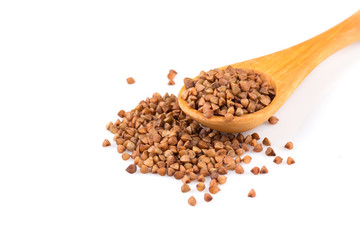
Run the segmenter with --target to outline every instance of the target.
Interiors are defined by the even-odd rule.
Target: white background
[[[337,24],[360,9],[360,1],[140,1],[4,1],[0,4],[0,239],[264,239],[359,239],[360,211],[359,102],[360,76],[360,43],[353,44],[327,59],[310,74],[276,115],[281,121],[275,126],[264,124],[253,131],[270,138],[277,153],[283,157],[292,156],[296,162],[295,166],[276,165],[262,154],[256,154],[252,163],[244,168],[266,165],[270,173],[262,176],[228,174],[228,181],[210,204],[205,202],[195,189],[186,194],[180,192],[181,182],[170,178],[153,175],[127,174],[124,170],[131,161],[123,162],[114,145],[106,149],[101,146],[103,140],[113,136],[104,129],[107,122],[116,120],[118,109],[131,110],[139,101],[156,92],[177,94],[185,77],[194,77],[201,71],[253,58],[286,48],[312,37]],[[167,75],[169,68],[178,71],[174,86],[167,86]],[[287,140],[293,140],[295,147],[293,151],[285,151],[282,147]],[[198,199],[197,207],[190,207],[186,201],[191,194]],[[258,196],[251,200],[246,194],[253,187]],[[127,85],[125,79],[130,76],[136,79],[135,85]]]

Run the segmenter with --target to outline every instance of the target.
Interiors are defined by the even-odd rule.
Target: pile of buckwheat
[[[134,162],[127,167],[126,171],[131,174],[136,173],[138,169],[143,174],[150,173],[171,176],[182,181],[181,191],[185,193],[191,190],[189,183],[197,181],[196,189],[200,192],[206,189],[205,178],[209,176],[211,180],[208,187],[209,193],[204,193],[204,201],[208,202],[214,199],[212,195],[220,191],[219,185],[224,184],[227,180],[226,174],[233,169],[238,174],[244,174],[243,164],[249,164],[253,158],[245,153],[249,151],[259,152],[263,151],[263,146],[268,146],[264,154],[274,157],[274,163],[281,164],[283,159],[276,155],[268,138],[264,138],[261,143],[259,134],[255,133],[245,136],[241,133],[235,134],[222,133],[201,125],[189,117],[180,109],[177,97],[167,93],[163,96],[155,92],[152,97],[140,102],[135,109],[128,112],[122,110],[118,112],[119,119],[106,125],[106,129],[115,135],[113,139],[116,143],[118,152],[122,155],[122,160],[134,159]],[[217,115],[226,115],[232,108],[235,113],[242,109],[242,114],[249,113],[259,109],[258,104],[267,105],[274,96],[273,89],[259,80],[259,76],[253,73],[237,69],[228,68],[228,70],[222,72],[227,83],[222,82],[218,70],[212,70],[207,73],[202,73],[200,79],[190,84],[188,77],[184,80],[186,88],[189,92],[187,99],[189,103],[201,108],[206,112],[210,109]],[[260,167],[255,167],[250,171],[255,175],[268,173],[268,169],[264,166]],[[192,206],[196,206],[197,201],[192,195],[187,202]],[[112,145],[106,138],[103,143],[103,148]],[[292,142],[288,142],[284,147],[290,149],[294,148]],[[273,125],[279,120],[273,116],[269,121]],[[247,196],[255,197],[257,193],[252,189]],[[286,161],[290,165],[296,162],[290,157]],[[234,85],[239,79],[241,88],[237,89]],[[247,81],[249,87],[244,89],[242,81]],[[207,95],[207,90],[212,96],[216,95],[217,101]],[[243,75],[254,76],[254,80],[248,77],[244,80]],[[252,92],[257,98],[248,96]],[[196,89],[197,94],[193,94],[192,89]],[[224,86],[224,91],[218,89]],[[247,90],[246,97],[243,91]],[[222,103],[221,97],[226,101]],[[210,104],[211,108],[204,106]],[[255,108],[250,106],[255,103]],[[229,92],[229,86],[233,91]],[[215,103],[219,108],[214,107]],[[246,105],[244,100],[248,100]]]

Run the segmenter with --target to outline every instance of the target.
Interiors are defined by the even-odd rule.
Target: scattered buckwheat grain
[[[188,184],[183,184],[181,188],[181,191],[184,193],[189,192],[191,189]]]
[[[244,155],[243,161],[245,164],[249,164],[251,162],[252,158],[251,156],[247,155],[245,157]]]
[[[254,139],[259,140],[260,138],[259,134],[257,133],[253,133],[252,135],[251,133],[251,137]]]
[[[261,152],[263,149],[262,144],[259,144],[255,145],[255,146],[253,150],[255,152]]]
[[[227,177],[225,176],[219,176],[217,179],[218,183],[221,185],[226,183],[227,179]]]
[[[249,151],[249,148],[247,144],[246,143],[242,143],[241,147],[245,152]]]
[[[268,147],[265,152],[266,155],[269,156],[276,156],[275,152],[274,152],[273,148],[269,147]]]
[[[169,72],[167,76],[170,81],[172,81],[177,74],[178,73],[174,70],[172,69],[170,70],[169,71]]]
[[[212,179],[209,184],[209,187],[218,186],[218,184],[217,179]]]
[[[290,141],[291,142],[287,142],[284,147],[285,148],[289,149],[289,150],[293,149],[293,143]]]
[[[145,165],[142,165],[140,169],[140,171],[142,174],[146,174],[150,172],[149,168]]]
[[[263,144],[263,145],[267,146],[271,146],[271,144],[270,140],[266,137],[265,137],[262,142]]]
[[[283,159],[279,156],[276,156],[274,160],[272,161],[277,164],[281,164]]]
[[[254,198],[256,195],[256,193],[254,189],[251,189],[248,194],[248,197]]]
[[[106,126],[106,130],[110,130],[110,128],[113,124],[113,122],[109,122]]]
[[[110,144],[109,140],[105,139],[103,142],[102,146],[105,147],[111,146],[111,142]]]
[[[185,184],[187,184],[191,182],[190,178],[186,175],[182,178],[182,182]]]
[[[195,206],[197,203],[196,199],[192,196],[188,199],[188,204],[192,206]]]
[[[208,193],[205,193],[204,195],[204,199],[207,203],[208,202],[212,201],[213,197]]]
[[[126,80],[128,84],[134,84],[135,82],[134,78],[130,77],[128,78],[126,79],[128,80]]]
[[[117,151],[121,154],[122,152],[123,154],[125,150],[126,150],[124,146],[123,145],[119,145],[117,147]]]
[[[288,157],[287,160],[287,164],[290,165],[294,164],[295,162],[295,161],[292,157]]]
[[[244,173],[244,169],[243,168],[240,164],[236,166],[235,171],[237,174],[243,174]]]
[[[205,182],[205,180],[204,175],[200,175],[197,180],[199,181],[197,182]]]
[[[125,160],[131,159],[130,158],[130,154],[126,153],[123,153],[122,155],[122,159]]]
[[[262,166],[262,168],[260,170],[260,174],[267,174],[268,173],[268,169],[264,166]]]
[[[269,123],[274,125],[275,124],[280,120],[276,117],[275,116],[271,116],[268,120]]]
[[[220,176],[219,175],[217,171],[213,171],[210,175],[211,179],[216,179]]]
[[[258,175],[260,171],[259,167],[254,167],[251,169],[251,173],[255,174],[253,175]]]
[[[118,115],[121,119],[122,118],[125,116],[125,111],[124,110],[120,110],[118,113]]]
[[[134,164],[130,164],[126,169],[127,172],[131,174],[135,173],[137,169],[136,165]]]
[[[209,186],[209,191],[211,194],[215,194],[219,192],[220,190],[221,189],[217,186],[211,186],[210,188]]]
[[[199,182],[196,186],[197,190],[200,192],[204,190],[205,188],[205,184],[203,182]]]

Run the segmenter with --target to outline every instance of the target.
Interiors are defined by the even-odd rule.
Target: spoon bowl
[[[234,68],[250,69],[266,77],[265,78],[275,90],[275,97],[269,105],[262,109],[253,113],[237,116],[231,121],[225,121],[225,118],[221,116],[213,116],[209,118],[204,117],[202,113],[188,106],[187,102],[181,98],[181,93],[185,90],[185,86],[183,86],[178,96],[180,108],[189,116],[203,125],[216,130],[229,133],[242,132],[255,128],[267,120],[281,107],[310,72],[325,59],[334,53],[347,46],[355,42],[360,41],[360,10],[356,13],[336,26],[317,36],[290,48],[267,55],[249,60],[221,67],[218,69],[224,69],[231,65]]]
[[[178,99],[180,107],[185,113],[203,125],[219,131],[232,133],[237,132],[243,132],[251,129],[263,123],[275,113],[278,108],[276,108],[276,103],[280,103],[277,97],[277,87],[276,82],[273,81],[272,78],[262,73],[256,69],[251,69],[255,72],[259,74],[265,75],[265,78],[261,77],[271,84],[270,86],[274,87],[275,92],[275,96],[271,103],[266,107],[260,110],[250,114],[246,114],[241,116],[234,116],[233,120],[229,122],[225,121],[224,117],[220,116],[213,116],[209,118],[204,117],[202,113],[188,106],[187,102],[180,97],[182,92],[186,89],[184,85],[180,91]],[[247,70],[245,66],[238,65],[237,68],[241,68]],[[218,69],[224,69],[228,66],[225,66]]]

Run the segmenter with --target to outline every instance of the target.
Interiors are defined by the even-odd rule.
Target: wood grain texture
[[[281,107],[310,72],[324,60],[331,55],[345,47],[355,42],[360,41],[360,10],[353,15],[334,27],[306,41],[292,47],[268,55],[237,63],[231,65],[232,67],[237,68],[252,69],[259,73],[265,74],[268,80],[275,89],[276,95],[270,105],[263,109],[254,113],[244,115],[239,117],[235,117],[231,122],[226,122],[222,116],[214,116],[209,119],[205,118],[203,114],[194,109],[188,107],[187,102],[180,98],[181,92],[185,89],[184,85],[180,91],[179,96],[179,103],[182,110],[191,117],[206,126],[219,131],[226,132],[243,132],[254,128],[266,121]],[[229,65],[218,68],[223,69]]]

